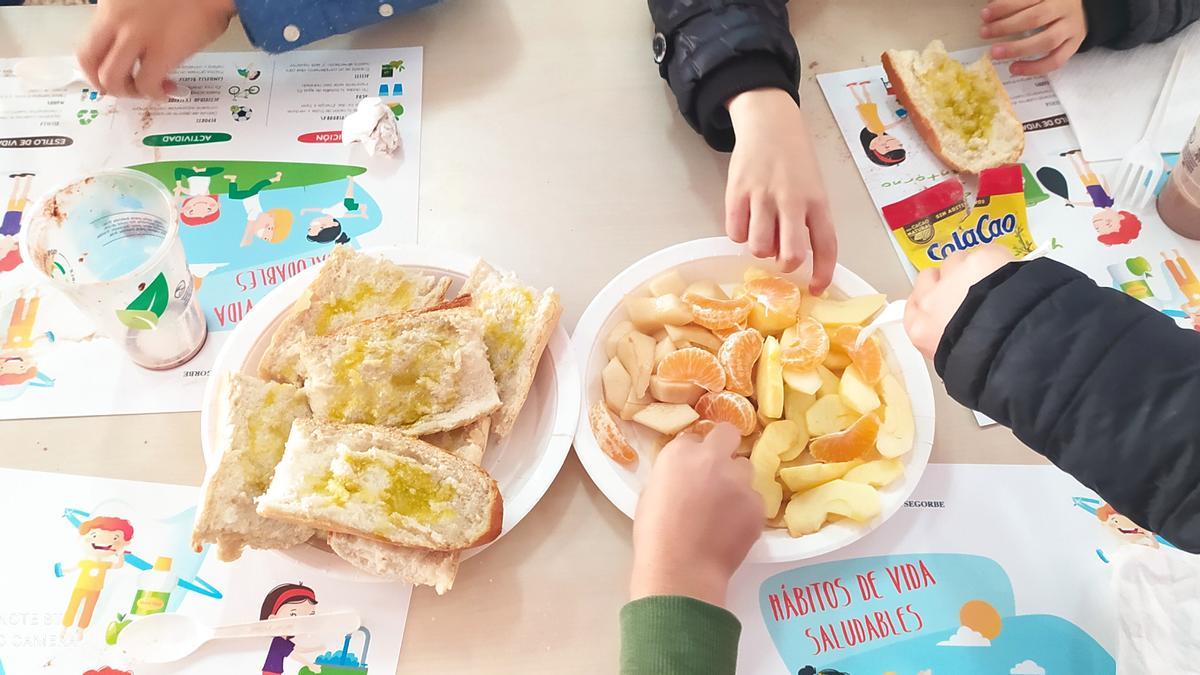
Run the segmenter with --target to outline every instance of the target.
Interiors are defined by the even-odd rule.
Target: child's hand
[[[920,273],[905,307],[904,325],[913,344],[929,359],[933,359],[946,327],[965,299],[969,290],[973,285],[1014,260],[1009,250],[1001,246],[993,245],[951,255],[939,268],[929,269]]]
[[[703,439],[696,435],[686,434],[668,444],[660,453],[639,503],[634,524],[634,564],[631,585],[631,599],[655,595],[683,595],[718,605],[723,605],[729,580],[763,530],[762,500],[751,488],[752,470],[747,459],[734,456],[740,441],[739,432],[730,424],[720,424]]]
[[[78,53],[79,63],[91,83],[106,94],[162,100],[174,89],[174,83],[166,78],[184,60],[210,43],[224,32],[236,11],[234,0],[100,0],[95,19]]]
[[[737,243],[749,242],[750,253],[760,258],[776,257],[784,271],[794,271],[812,254],[810,291],[815,294],[822,292],[831,282],[837,258],[836,235],[828,207],[826,194],[804,119],[795,101],[781,89],[759,89],[742,93],[730,100],[728,106],[736,137],[736,144],[731,157],[725,202],[727,235]]]
[[[1087,27],[1082,0],[991,0],[981,11],[982,22],[980,36],[985,39],[1000,38],[1010,40],[991,47],[991,55],[995,60],[1044,54],[1040,59],[1014,61],[1010,66],[1010,73],[1021,76],[1046,74],[1062,66],[1079,48],[1087,33]],[[1021,33],[1040,29],[1038,33],[1016,40]]]

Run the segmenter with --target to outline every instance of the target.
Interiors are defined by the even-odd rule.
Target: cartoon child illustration
[[[270,243],[279,243],[285,240],[290,233],[294,218],[292,212],[285,208],[274,208],[264,211],[260,201],[259,194],[263,189],[272,184],[277,183],[282,179],[282,172],[277,172],[273,177],[259,181],[246,189],[238,188],[236,176],[226,175],[225,179],[229,181],[229,197],[243,202],[247,215],[247,222],[241,243],[242,247],[250,245],[255,237]]]
[[[308,241],[316,243],[325,243],[332,242],[343,244],[349,242],[350,237],[342,231],[342,220],[353,218],[367,218],[366,208],[354,199],[354,185],[353,177],[348,176],[345,196],[341,201],[327,208],[306,208],[301,210],[301,214],[316,212],[323,214],[311,220],[308,228],[307,237]]]
[[[85,629],[89,626],[106,578],[107,571],[121,568],[124,564],[124,553],[134,534],[133,526],[126,520],[112,517],[96,517],[81,523],[79,529],[84,556],[74,565],[56,564],[56,575],[60,576],[77,570],[79,574],[62,620],[63,633],[73,625],[77,625],[75,637],[80,640]]]
[[[129,671],[119,670],[105,666],[100,668],[86,671],[83,675],[133,675]]]
[[[175,182],[174,194],[179,199],[180,221],[189,226],[197,226],[211,223],[218,219],[220,214],[220,205],[218,196],[210,189],[212,177],[219,175],[225,170],[221,167],[210,167],[206,168],[194,167],[177,167],[174,172]],[[186,188],[183,186],[186,179]]]
[[[868,81],[846,84],[857,102],[856,109],[864,125],[860,135],[860,141],[869,160],[880,166],[889,166],[899,164],[906,159],[906,151],[898,139],[886,132],[904,122],[906,118],[899,118],[887,125],[882,122],[877,104],[872,101],[868,88]]]
[[[847,673],[832,669],[827,669],[817,670],[811,666],[805,666],[798,671],[798,675],[850,675]]]
[[[314,590],[300,583],[294,584],[289,583],[276,586],[265,596],[260,612],[260,620],[311,615],[316,613],[317,601]],[[297,646],[292,636],[276,636],[271,641],[262,670],[263,675],[283,675],[285,659],[290,658],[304,665],[313,673],[320,673],[321,667],[311,659],[305,657],[303,652],[297,652]]]
[[[1159,544],[1154,534],[1140,527],[1127,517],[1117,512],[1108,504],[1102,504],[1096,511],[1096,517],[1110,529],[1121,541],[1152,548],[1158,548]]]
[[[40,298],[35,295],[29,298],[21,296],[11,304],[11,312],[6,331],[0,335],[0,393],[0,400],[12,400],[30,387],[52,387],[54,380],[38,370],[32,354],[28,351],[43,336],[33,337],[35,324]],[[53,334],[46,333],[44,338],[53,341]]]
[[[34,173],[15,173],[8,176],[14,180],[5,213],[0,224],[0,272],[10,271],[16,268],[21,262],[18,246],[17,236],[20,232],[25,208],[27,204],[30,187]]]
[[[1127,244],[1135,240],[1141,232],[1142,223],[1135,215],[1127,211],[1116,211],[1110,208],[1105,208],[1093,215],[1092,224],[1097,234],[1097,240],[1107,246]]]

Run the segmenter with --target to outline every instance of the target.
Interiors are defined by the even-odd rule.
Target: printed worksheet
[[[0,232],[0,419],[198,410],[212,362],[229,334],[268,291],[323,259],[336,243],[362,248],[416,242],[420,135],[422,51],[419,47],[378,50],[306,51],[271,57],[257,52],[198,54],[179,69],[175,77],[192,91],[190,100],[155,103],[112,99],[82,85],[67,91],[24,91],[12,71],[16,59],[0,60],[0,194],[6,207]],[[182,241],[210,335],[198,357],[176,370],[155,373],[137,367],[58,292],[46,286],[22,257],[16,242],[39,197],[96,169],[132,167],[156,179],[175,196]],[[369,156],[360,144],[342,144],[342,120],[365,97],[380,97],[396,117],[402,142],[396,154]]]
[[[1024,209],[1031,238],[1025,249],[1049,242],[1048,256],[1082,271],[1102,286],[1115,288],[1172,317],[1184,329],[1200,329],[1200,282],[1191,263],[1200,260],[1200,245],[1171,232],[1158,216],[1152,199],[1144,209],[1132,209],[1114,200],[1115,185],[1108,180],[1118,162],[1090,163],[1080,150],[1068,117],[1046,77],[1012,77],[1006,61],[994,63],[1025,130],[1025,151],[1021,158]],[[961,180],[969,205],[976,183],[971,176],[957,177],[932,153],[911,124],[881,65],[817,76],[820,85],[897,254],[912,279],[917,273],[884,219],[885,208],[950,181]],[[985,242],[991,234],[990,223],[979,223],[966,208],[959,229],[962,241]],[[981,57],[985,48],[955,52],[952,56],[965,63]],[[1169,166],[1176,161],[1177,155],[1164,156]],[[1168,177],[1163,176],[1156,188],[1160,189]],[[976,415],[982,424],[991,421]]]
[[[965,673],[1008,675],[1102,675],[1115,673],[1117,607],[1110,586],[1111,560],[1121,547],[1145,546],[1162,555],[1185,555],[1158,536],[1140,529],[1054,466],[929,465],[914,495],[890,521],[850,547],[808,562],[744,566],[730,585],[730,607],[743,625],[739,673],[794,675],[961,675]]]
[[[191,531],[199,490],[191,487],[78,476],[0,469],[0,523],[21,545],[9,551],[0,583],[0,674],[123,675],[179,675],[264,672],[297,675],[395,674],[407,615],[411,585],[343,579],[292,558],[283,552],[247,550],[237,562],[223,563],[206,547],[198,553],[191,548]],[[358,612],[362,625],[351,633],[325,641],[284,635],[212,642],[184,660],[165,664],[141,664],[122,651],[120,636],[130,625],[158,614],[173,613],[193,617],[207,627],[253,623],[265,619],[344,611]]]

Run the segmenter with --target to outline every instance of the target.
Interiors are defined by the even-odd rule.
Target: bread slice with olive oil
[[[314,280],[304,294],[293,306],[273,335],[271,343],[259,364],[259,375],[265,379],[296,384],[303,382],[300,359],[306,337],[327,335],[352,324],[380,316],[427,308],[441,303],[451,283],[451,278],[437,276],[406,268],[382,258],[355,251],[348,245],[335,245]]]
[[[193,528],[192,543],[197,550],[206,543],[216,544],[218,558],[226,562],[239,558],[245,546],[261,549],[286,548],[302,543],[314,533],[308,526],[265,519],[256,513],[255,500],[268,488],[282,454],[293,421],[311,415],[304,393],[292,385],[267,382],[243,373],[224,373],[222,377],[218,408],[220,457],[206,476]]]
[[[494,412],[502,406],[484,345],[484,323],[471,307],[457,307],[438,311],[386,316],[355,324],[333,334],[306,341],[301,363],[307,374],[304,386],[315,418],[328,421],[389,426],[415,437],[462,427]]]
[[[432,586],[440,596],[452,588],[459,567],[460,553],[456,551],[447,552],[397,546],[366,538],[340,533],[331,533],[328,538],[328,544],[332,551],[355,567],[372,575],[418,585]],[[490,419],[485,418],[464,428],[425,437],[422,439],[476,465],[480,463],[487,444]]]
[[[503,405],[493,416],[493,433],[500,437],[506,436],[513,428],[528,396],[543,352],[561,316],[561,303],[558,295],[552,288],[542,292],[523,284],[515,275],[500,273],[480,259],[460,292],[471,295],[473,305],[484,321],[484,338]]]
[[[888,50],[881,55],[882,64],[899,101],[906,109],[917,130],[935,155],[954,171],[976,174],[985,169],[1018,161],[1024,149],[1024,132],[1011,101],[987,55],[965,67],[947,53],[941,40],[934,40],[921,52],[913,50]]]
[[[503,520],[503,501],[495,481],[480,468],[441,449],[393,429],[359,424],[340,424],[304,419],[295,422],[270,486],[258,503],[258,513],[264,517],[281,519],[316,528],[373,539],[381,542],[432,551],[456,551],[489,543],[500,534]]]

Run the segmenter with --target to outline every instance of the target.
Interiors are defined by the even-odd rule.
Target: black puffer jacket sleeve
[[[946,329],[934,360],[952,398],[1010,427],[1018,438],[1104,498],[1119,512],[1189,552],[1200,552],[1200,333],[1179,329],[1170,318],[1115,290],[1101,288],[1073,268],[1046,259],[1008,265],[974,286]]]
[[[715,150],[728,151],[734,147],[734,134],[725,104],[732,97],[748,90],[771,87],[785,90],[797,101],[800,72],[800,57],[789,27],[786,0],[648,0],[656,33],[656,57],[661,52],[660,74],[669,83],[684,118]]]
[[[1200,18],[1200,0],[1084,0],[1083,4],[1088,28],[1087,36],[1081,46],[1081,51],[1096,46],[1118,49],[1126,49],[1150,42],[1158,42],[1176,34]]]

